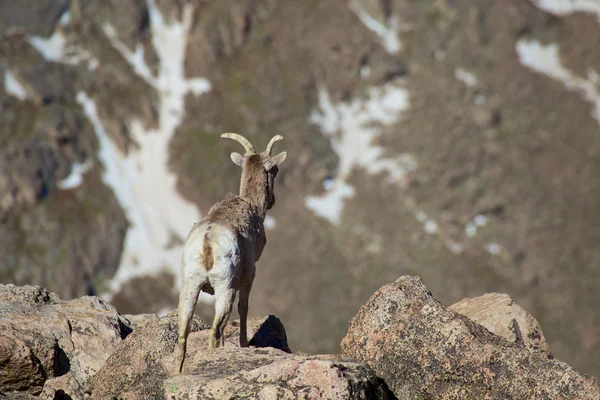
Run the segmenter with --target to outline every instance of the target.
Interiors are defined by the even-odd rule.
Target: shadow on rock
[[[278,318],[270,314],[261,324],[249,342],[249,345],[255,347],[270,347],[281,350],[288,353],[292,352],[288,345],[286,332],[284,326]]]

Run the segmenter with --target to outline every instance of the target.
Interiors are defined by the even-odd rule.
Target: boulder
[[[65,302],[40,286],[28,286],[0,285],[0,393],[20,392],[35,395],[41,394],[44,385],[48,386],[46,393],[53,393],[59,389],[76,399],[82,394],[89,378],[96,373],[121,341],[132,329],[128,322],[119,315],[115,308],[96,297],[88,296]]]
[[[154,314],[150,314],[146,313],[147,314],[137,314],[139,315],[126,314],[121,316],[127,323],[126,325],[133,330],[140,328],[158,319],[158,316]]]
[[[0,393],[0,399],[3,400],[34,400],[39,399],[39,397],[32,395],[23,393],[13,392],[14,393],[10,393],[4,394],[5,393]],[[60,397],[55,399],[57,400],[61,399]]]
[[[560,399],[583,398],[600,398],[600,388],[594,378],[577,372],[563,362],[550,359],[543,354],[533,353],[521,344],[512,343],[496,335],[470,319],[441,305],[418,277],[404,276],[376,291],[350,322],[348,332],[341,344],[343,353],[372,367],[377,375],[383,379],[399,399],[429,398],[442,399],[469,398],[545,398]]]
[[[77,400],[85,398],[85,388],[75,377],[70,371],[64,375],[46,380],[41,393],[39,397],[43,399],[62,400],[68,400],[70,399]]]
[[[361,363],[334,357],[320,356],[294,356],[272,348],[237,348],[233,346],[227,346],[223,348],[200,351],[193,356],[192,367],[183,374],[170,377],[163,382],[166,399],[229,399],[233,398],[274,400],[280,399],[392,399],[393,396],[382,380],[376,377],[372,370]]]
[[[196,399],[245,398],[266,399],[328,398],[335,399],[380,399],[393,398],[383,381],[376,377],[371,369],[358,362],[332,355],[316,356],[290,355],[284,327],[276,317],[250,318],[248,322],[248,332],[251,348],[238,348],[239,321],[233,321],[225,329],[225,346],[215,349],[208,349],[208,325],[197,317],[193,320],[183,372],[174,375],[173,349],[177,339],[177,324],[176,312],[172,312],[132,333],[119,347],[93,379],[91,389],[92,399],[146,399],[177,399],[181,398]]]
[[[451,310],[459,313],[468,317],[473,321],[483,326],[491,332],[504,338],[514,343],[522,345],[531,351],[544,354],[551,357],[550,349],[537,320],[521,306],[517,304],[506,294],[493,293],[489,293],[478,297],[469,299],[464,299],[448,307]]]
[[[122,199],[147,192],[145,184],[163,182],[160,195],[140,197],[137,202],[160,219],[146,225],[149,238],[157,238],[170,260],[189,230],[165,200],[172,192],[204,212],[236,186],[241,171],[227,160],[233,146],[217,138],[221,132],[234,131],[247,135],[256,146],[283,132],[289,156],[277,181],[277,204],[270,212],[269,243],[252,294],[251,310],[274,313],[285,320],[291,342],[307,353],[336,352],[352,315],[377,288],[403,274],[419,274],[446,305],[482,289],[507,291],[538,318],[556,356],[600,378],[600,253],[597,208],[600,201],[600,151],[596,76],[600,69],[598,1],[549,0],[346,0],[342,1],[138,0],[6,0],[0,2],[0,106],[0,282],[43,285],[66,299],[104,290],[132,249],[133,210]],[[114,293],[113,304],[124,313],[157,312],[177,302],[178,265],[158,265],[169,278],[120,271],[119,276],[135,276]],[[180,97],[162,82],[196,82],[203,77],[212,84],[210,93]],[[121,166],[119,153],[110,162],[103,143],[110,144],[145,177],[128,174],[112,184],[105,174]],[[83,165],[90,165],[79,186],[64,189],[63,181]],[[96,103],[97,117],[92,118],[77,100],[83,91]],[[181,26],[187,6],[194,7],[189,32]],[[50,53],[37,51],[32,36],[40,36]],[[155,45],[169,39],[178,45],[160,52]],[[107,35],[108,23],[121,43],[116,46]],[[168,179],[155,166],[168,164]],[[306,206],[319,198],[323,207]]]
[[[133,332],[109,358],[101,369],[93,378],[91,384],[91,391],[94,399],[103,399],[115,396],[126,398],[159,398],[163,396],[162,383],[167,377],[171,368],[162,361],[171,355],[178,335],[177,330],[178,325],[176,310],[163,317],[150,323],[144,327]],[[195,331],[209,329],[208,325],[198,317],[193,317],[190,338]],[[188,351],[194,348],[192,344],[188,342]]]

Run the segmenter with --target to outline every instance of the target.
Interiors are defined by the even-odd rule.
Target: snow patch
[[[472,238],[476,236],[478,229],[478,228],[483,227],[487,224],[488,220],[488,218],[484,215],[478,214],[470,221],[466,224],[465,229],[465,233],[468,237]]]
[[[501,246],[497,243],[492,242],[490,243],[486,243],[485,248],[487,252],[493,255],[495,255],[499,254],[501,250]]]
[[[487,224],[488,220],[488,218],[484,215],[478,214],[473,218],[473,222],[476,226],[481,227],[485,226]]]
[[[129,121],[131,136],[137,146],[131,146],[127,155],[121,152],[106,132],[98,115],[95,102],[84,92],[79,92],[77,99],[92,124],[100,142],[99,157],[104,167],[103,180],[114,192],[131,225],[126,234],[123,252],[117,273],[109,283],[109,292],[102,295],[108,300],[119,290],[124,283],[134,278],[144,276],[154,276],[165,270],[178,277],[183,241],[194,224],[201,216],[196,206],[180,196],[176,189],[176,177],[168,168],[169,143],[176,129],[180,124],[184,115],[185,97],[188,93],[201,94],[211,90],[210,82],[204,78],[186,79],[183,68],[187,40],[192,21],[193,7],[188,4],[184,8],[182,21],[166,21],[153,0],[148,0],[152,43],[159,60],[158,74],[154,76],[144,60],[142,45],[137,45],[135,51],[131,51],[118,38],[114,29],[109,25],[104,26],[105,33],[114,47],[132,67],[133,71],[156,89],[159,96],[158,113],[159,124],[157,129],[147,129],[139,118]],[[200,296],[200,301],[212,302],[213,296]],[[176,279],[176,290],[180,289],[180,279]]]
[[[600,23],[600,2],[597,0],[531,0],[537,7],[551,13],[562,16],[571,14],[577,12],[587,12],[595,15]]]
[[[4,86],[7,93],[17,98],[22,101],[27,99],[28,95],[25,87],[21,84],[17,78],[8,68],[5,72],[4,82]]]
[[[360,69],[360,77],[363,79],[370,77],[371,73],[371,68],[367,65],[362,65]]]
[[[433,234],[437,233],[439,229],[438,224],[436,220],[429,217],[424,211],[417,211],[415,214],[416,219],[421,223],[423,224],[424,231],[429,234]]]
[[[71,20],[71,15],[70,11],[65,11],[61,16],[59,22],[61,26],[65,26],[69,24]]]
[[[473,101],[474,103],[478,105],[482,105],[485,104],[486,100],[486,99],[485,95],[479,94],[478,94],[474,96]]]
[[[83,182],[83,175],[91,168],[92,164],[91,160],[87,160],[83,163],[76,162],[71,165],[71,171],[69,175],[64,179],[58,182],[57,185],[58,188],[64,190],[70,190],[79,187]]]
[[[589,68],[585,79],[578,76],[568,69],[563,66],[560,60],[558,45],[554,43],[546,45],[541,44],[537,41],[519,40],[516,45],[516,49],[521,63],[535,71],[562,83],[568,90],[576,92],[583,96],[585,100],[593,104],[592,117],[600,124],[600,78],[597,72]]]
[[[128,184],[135,199],[136,213],[135,222],[128,233],[123,256],[117,273],[110,283],[111,290],[114,294],[123,283],[137,276],[155,274],[165,267],[174,275],[178,277],[179,261],[182,249],[181,245],[170,245],[172,235],[184,239],[195,221],[201,220],[196,206],[181,197],[176,190],[176,176],[168,170],[169,143],[184,114],[185,97],[189,92],[199,95],[211,90],[210,82],[203,78],[185,79],[184,62],[188,35],[192,23],[193,7],[188,4],[184,8],[182,21],[166,21],[153,0],[148,1],[153,46],[159,59],[158,76],[153,76],[143,57],[143,47],[139,44],[133,53],[118,39],[109,25],[105,25],[105,31],[114,47],[119,51],[137,74],[157,90],[159,97],[159,127],[155,130],[147,130],[139,119],[131,120],[131,134],[138,146],[130,152],[127,161]]]
[[[276,226],[276,220],[274,217],[270,216],[266,216],[265,220],[264,221],[264,227],[267,229],[274,229]]]
[[[48,38],[37,36],[29,36],[27,39],[30,44],[40,53],[45,60],[53,62],[61,62],[69,64],[74,64],[73,60],[68,60],[65,55],[66,53],[66,39],[61,30],[57,30]]]
[[[69,12],[65,12],[60,19],[60,23],[51,36],[47,38],[34,35],[27,36],[27,40],[42,56],[47,61],[72,65],[76,65],[83,62],[87,62],[89,70],[95,70],[99,64],[98,59],[94,57],[91,53],[69,43],[64,35],[62,27],[70,22],[70,16]]]
[[[426,213],[422,211],[418,211],[415,215],[418,220],[422,223],[425,223],[428,219],[428,217]]]
[[[306,206],[318,215],[329,220],[333,224],[339,224],[344,199],[352,197],[355,193],[354,188],[346,182],[353,168],[360,167],[374,175],[385,172],[389,183],[396,184],[410,171],[414,171],[418,165],[411,155],[405,153],[395,158],[383,158],[384,149],[374,143],[382,132],[381,125],[388,125],[398,122],[401,112],[409,108],[408,93],[404,88],[389,83],[384,86],[369,88],[366,99],[353,99],[350,103],[342,102],[333,104],[325,87],[319,87],[319,110],[313,111],[309,118],[310,122],[319,125],[323,134],[330,139],[331,145],[340,159],[338,174],[333,181],[324,182],[326,194],[319,196],[308,196],[305,201]]]
[[[327,219],[333,224],[337,225],[340,221],[341,214],[343,207],[343,203],[344,199],[353,197],[355,193],[354,188],[343,181],[336,181],[324,196],[308,196],[305,201],[306,207],[310,209],[318,216]]]
[[[477,227],[471,222],[469,222],[465,227],[465,233],[468,237],[472,238],[476,236],[477,231]]]
[[[425,232],[429,234],[433,234],[437,232],[438,230],[438,226],[436,221],[431,219],[430,219],[425,222],[424,227]]]
[[[477,85],[477,79],[475,75],[461,68],[459,68],[455,70],[455,74],[454,74],[456,79],[462,82],[469,87],[473,87]]]
[[[457,242],[449,241],[444,245],[453,253],[456,254],[461,254],[464,250],[464,249],[463,245]]]
[[[385,24],[372,17],[355,2],[350,2],[349,7],[358,17],[364,25],[378,36],[381,42],[381,43],[388,53],[393,54],[400,52],[402,49],[402,44],[399,38],[400,25],[397,19],[392,17]]]
[[[104,23],[103,28],[104,32],[111,44],[123,57],[132,68],[137,75],[141,77],[154,88],[157,88],[156,80],[147,64],[145,63],[144,56],[144,47],[138,43],[134,51],[132,51],[119,40],[115,29],[108,23]]]

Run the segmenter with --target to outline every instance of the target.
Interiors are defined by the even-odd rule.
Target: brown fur
[[[262,211],[264,209],[266,212],[266,197],[268,188],[267,187],[267,173],[263,166],[263,160],[260,154],[255,154],[246,157],[246,163],[243,168],[240,189],[240,196],[248,201]]]
[[[194,230],[206,225],[206,229],[203,239],[201,260],[206,273],[214,268],[215,252],[226,261],[236,256],[235,276],[228,283],[227,290],[212,287],[211,282],[205,282],[206,277],[197,276],[189,281],[184,279],[178,308],[179,318],[179,333],[175,354],[177,372],[181,372],[185,355],[191,318],[196,305],[198,289],[216,295],[221,305],[215,314],[209,337],[209,347],[213,348],[224,344],[223,330],[231,314],[231,307],[235,297],[235,291],[239,292],[238,311],[240,315],[240,347],[248,346],[246,321],[248,312],[248,300],[255,274],[255,264],[260,258],[266,243],[266,237],[263,223],[268,209],[272,208],[275,203],[274,188],[274,180],[278,170],[277,166],[285,160],[287,153],[283,152],[271,158],[272,144],[282,139],[278,134],[271,141],[266,152],[255,154],[251,151],[242,157],[239,153],[232,153],[231,158],[234,163],[243,168],[240,186],[240,195],[229,194],[221,201],[212,206],[207,215]],[[236,243],[236,254],[226,255],[220,254],[214,237],[225,229],[234,235]],[[218,227],[210,231],[212,223]]]
[[[202,262],[206,271],[210,271],[212,269],[214,261],[213,257],[212,248],[210,243],[209,234],[211,226],[209,225],[204,236],[202,256]]]
[[[216,223],[223,227],[226,227],[240,237],[244,237],[243,244],[253,246],[257,257],[261,255],[266,242],[266,237],[263,222],[260,211],[247,200],[237,195],[232,194],[228,194],[223,200],[215,204],[210,210],[206,220],[210,223]]]
[[[212,206],[206,218],[211,223],[218,223],[223,226],[228,226],[234,228],[247,223],[252,212],[252,208],[249,202],[237,195],[230,193],[222,200]]]

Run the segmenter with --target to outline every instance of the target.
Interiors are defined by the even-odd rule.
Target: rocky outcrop
[[[543,332],[536,319],[522,307],[514,302],[507,294],[489,293],[478,297],[470,299],[463,299],[447,308],[468,317],[473,321],[483,326],[491,332],[512,342],[524,346],[532,352],[538,352],[551,357],[550,349],[545,339]]]
[[[532,353],[523,343],[512,343],[494,334],[465,316],[447,309],[438,302],[417,277],[403,276],[392,283],[382,287],[373,295],[350,322],[348,332],[341,344],[343,353],[371,366],[379,377],[383,378],[399,399],[419,398],[436,399],[475,398],[541,398],[564,399],[580,398],[591,399],[600,397],[600,388],[593,378],[577,372],[563,362],[551,359],[543,354]]]
[[[239,320],[232,321],[225,329],[225,346],[208,350],[208,325],[197,316],[193,319],[182,373],[175,373],[173,351],[178,335],[177,311],[173,311],[161,318],[151,314],[122,316],[110,305],[96,297],[88,296],[66,302],[41,287],[0,285],[0,399],[137,399],[299,399],[401,399],[509,398],[594,399],[600,397],[600,388],[595,380],[552,358],[535,319],[506,296],[494,293],[462,301],[448,308],[441,305],[417,277],[404,276],[378,290],[350,322],[348,332],[342,343],[343,355],[313,355],[291,352],[283,323],[275,316],[249,318],[248,324],[249,348],[239,348]]]
[[[171,218],[177,208],[151,187],[160,182],[161,194],[175,192],[203,213],[236,185],[240,170],[227,160],[230,149],[217,138],[222,131],[239,131],[258,144],[281,132],[290,155],[278,184],[277,206],[270,212],[269,247],[253,291],[253,310],[259,315],[273,313],[284,319],[292,342],[304,352],[335,352],[352,315],[377,288],[403,274],[419,274],[445,305],[486,290],[508,292],[536,316],[555,355],[582,370],[600,376],[600,293],[597,289],[600,253],[597,211],[600,200],[600,155],[597,75],[600,71],[598,1],[561,0],[401,0],[127,1],[0,1],[0,282],[42,285],[68,299],[98,292],[120,267],[136,267],[127,252],[136,224],[129,212],[147,210],[144,236],[161,239],[147,248],[173,252],[187,233],[186,218]],[[166,275],[132,275],[111,301],[122,312],[157,311],[173,305],[179,258],[169,256],[156,262]],[[201,79],[211,82],[210,93],[182,95],[183,83]],[[92,118],[81,103],[82,92],[95,104],[98,118]],[[64,183],[83,166],[87,168],[78,186]],[[135,206],[123,204],[123,197],[141,194]],[[309,199],[324,201],[325,208],[307,207]],[[110,170],[128,171],[111,182]],[[158,164],[171,173],[167,177],[156,172]],[[129,168],[113,164],[123,156]],[[108,159],[106,143],[117,151]],[[182,27],[187,14],[190,31]],[[155,43],[169,44],[158,52]]]
[[[115,397],[127,399],[166,398],[212,399],[245,398],[272,399],[320,398],[341,399],[387,399],[391,395],[382,380],[376,377],[369,368],[360,363],[336,356],[303,356],[290,354],[284,327],[278,319],[272,316],[264,318],[251,318],[248,322],[248,333],[251,347],[242,349],[238,347],[239,321],[234,321],[225,328],[225,346],[217,349],[208,349],[208,326],[198,318],[194,318],[188,342],[188,351],[182,373],[174,375],[173,347],[177,339],[177,314],[173,312],[133,333],[121,345],[93,379],[91,390],[93,399],[109,399]]]
[[[94,398],[101,399],[119,396],[126,398],[159,398],[163,395],[162,382],[168,377],[170,369],[162,360],[172,354],[174,344],[177,339],[177,317],[172,313],[149,324],[143,329],[139,329],[132,333],[127,341],[123,342],[118,351],[109,358],[104,366],[93,379],[91,390]],[[191,323],[191,333],[207,329],[208,325],[195,316]],[[188,349],[192,349],[193,345],[189,339]]]
[[[227,347],[223,349],[199,352],[194,359],[192,372],[170,377],[164,381],[164,391],[167,399],[229,399],[233,398],[256,399],[338,399],[342,400],[355,399],[390,399],[394,397],[381,379],[377,378],[371,369],[359,362],[332,356],[293,356],[271,348],[265,349]]]
[[[132,324],[125,318],[119,315],[114,307],[95,297],[88,296],[69,301],[60,300],[56,295],[38,286],[28,286],[0,285],[0,392],[11,392],[16,391],[37,395],[43,390],[49,395],[58,389],[68,391],[74,398],[82,395],[90,377],[98,371],[118,345],[132,330]]]
[[[217,399],[233,397],[268,399],[324,398],[339,399],[385,399],[394,397],[382,380],[374,375],[372,370],[361,363],[333,355],[312,356],[291,354],[283,324],[274,316],[248,319],[248,328],[251,348],[240,349],[238,345],[239,321],[232,321],[225,330],[226,347],[208,350],[208,325],[198,318],[194,318],[188,342],[188,353],[182,374],[173,375],[173,348],[177,338],[177,319],[175,311],[160,319],[153,315],[119,315],[115,308],[96,297],[88,296],[65,302],[56,295],[38,286],[0,285],[0,398],[15,399],[28,398],[61,399],[109,399],[116,398],[131,399],[164,398]]]

